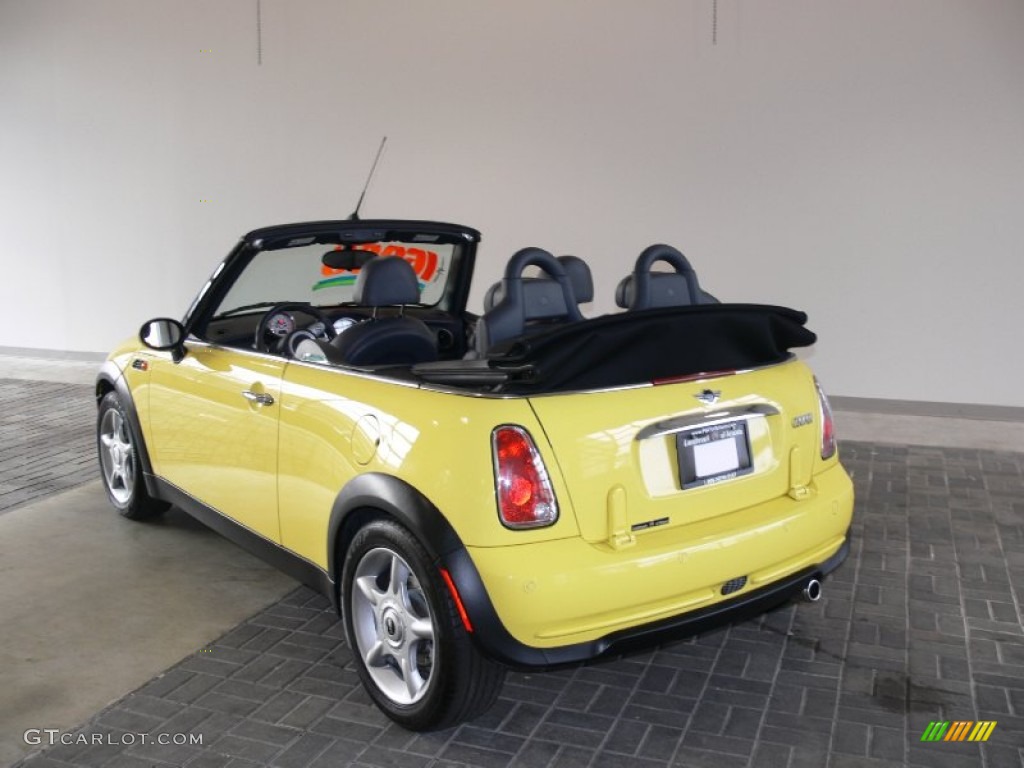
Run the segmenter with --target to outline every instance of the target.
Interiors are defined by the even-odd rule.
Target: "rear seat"
[[[582,260],[575,257],[562,257],[563,262],[541,248],[525,248],[515,253],[508,263],[502,281],[489,289],[485,298],[485,312],[476,323],[475,356],[484,358],[493,347],[502,342],[559,323],[579,321],[583,318],[578,306],[580,299],[576,296],[570,270],[577,275],[578,281],[585,271],[587,281],[579,283],[584,296],[593,297],[593,289],[589,269]],[[530,266],[537,266],[547,277],[522,277],[523,270]]]
[[[568,274],[577,304],[585,304],[593,301],[594,295],[594,290],[591,270],[584,260],[576,256],[568,255],[555,257]],[[490,310],[503,295],[502,290],[502,281],[492,285],[485,294],[483,302],[485,312]],[[524,280],[539,279],[534,277],[524,278]]]
[[[656,244],[645,249],[637,259],[633,272],[618,283],[616,291],[616,305],[630,311],[679,306],[719,303],[717,299],[700,287],[695,271],[682,253],[670,245]],[[675,272],[652,272],[651,268],[657,261],[664,261],[674,268]]]

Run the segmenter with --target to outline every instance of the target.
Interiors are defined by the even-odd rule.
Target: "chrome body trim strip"
[[[749,419],[754,417],[780,415],[779,409],[772,405],[765,403],[756,403],[735,409],[716,411],[709,413],[684,415],[652,423],[641,429],[636,436],[635,440],[643,440],[673,434],[692,429],[717,425],[743,419]]]

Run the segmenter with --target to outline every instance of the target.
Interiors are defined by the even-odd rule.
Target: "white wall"
[[[712,0],[404,0],[263,0],[263,65],[256,65],[256,0],[0,0],[0,306],[0,345],[99,352],[152,315],[180,315],[206,275],[243,231],[264,224],[348,215],[382,134],[391,141],[363,215],[449,219],[480,228],[485,236],[474,304],[514,250],[527,244],[584,256],[595,268],[599,311],[610,311],[615,284],[643,247],[658,240],[676,244],[693,260],[706,288],[724,299],[788,304],[806,310],[821,340],[810,359],[833,394],[1024,406],[1021,286],[1024,274],[1024,2],[1010,0],[718,0],[718,45],[712,45]]]

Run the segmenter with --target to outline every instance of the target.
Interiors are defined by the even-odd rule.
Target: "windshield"
[[[337,269],[324,264],[324,254],[342,250],[342,246],[310,242],[306,237],[300,242],[290,241],[285,247],[257,252],[228,291],[214,313],[214,318],[264,308],[280,302],[305,302],[315,306],[328,307],[354,303],[354,290],[359,268]],[[436,307],[445,295],[452,264],[458,245],[447,243],[410,243],[399,240],[355,245],[352,250],[364,251],[368,257],[378,256],[403,258],[412,265],[420,285],[420,305]]]

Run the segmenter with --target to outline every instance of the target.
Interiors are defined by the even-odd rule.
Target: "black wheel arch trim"
[[[345,485],[335,498],[330,517],[328,531],[328,569],[331,574],[340,574],[339,546],[345,525],[356,514],[368,510],[384,513],[394,518],[413,533],[436,562],[442,561],[451,553],[464,548],[453,527],[433,503],[413,486],[397,477],[380,472],[368,472],[356,476]]]
[[[547,666],[552,663],[543,656],[546,652],[518,643],[506,629],[492,603],[478,571],[461,540],[450,523],[434,504],[413,486],[397,477],[383,473],[369,472],[357,476],[347,483],[336,497],[330,519],[328,537],[328,570],[337,585],[331,600],[340,614],[341,609],[340,582],[342,536],[346,522],[365,511],[387,514],[404,526],[424,545],[436,566],[448,571],[473,627],[472,635],[480,650],[497,661],[514,666]]]
[[[134,437],[136,451],[147,492],[153,498],[160,498],[158,482],[153,470],[143,434],[140,421],[133,397],[122,371],[111,359],[102,364],[98,373],[95,388],[97,407],[102,400],[104,390],[111,390],[116,393],[124,410]]]

